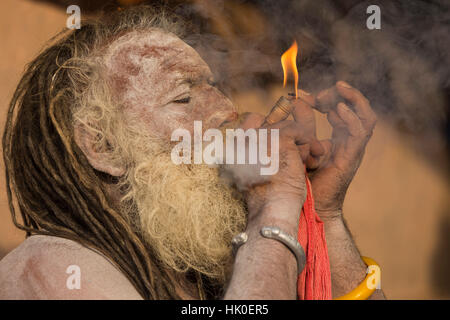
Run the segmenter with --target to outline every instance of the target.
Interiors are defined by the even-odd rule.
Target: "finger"
[[[295,93],[288,93],[288,99],[291,101],[299,99],[308,104],[309,106],[314,107],[315,103],[315,96],[308,92],[304,90],[300,89],[298,89],[298,94],[297,98]]]
[[[311,103],[314,101],[314,97],[310,95],[306,95],[305,100],[299,99],[293,101],[293,109],[292,113],[295,121],[299,124],[303,126],[304,131],[307,136],[311,138],[310,148],[310,152],[312,156],[319,156],[323,155],[324,151],[321,145],[318,141],[316,137],[316,129],[315,114],[309,103]],[[305,92],[304,91],[300,94],[303,96]],[[309,102],[305,102],[307,98]]]
[[[311,107],[313,107],[316,103],[314,95],[310,94],[310,93],[301,89],[299,89],[298,92],[298,99],[296,100],[301,100],[307,104]]]
[[[331,140],[329,139],[325,139],[327,140],[320,140],[319,142],[321,145],[324,151],[324,155],[331,154],[333,146],[333,144]]]
[[[311,170],[315,170],[316,169],[320,166],[321,162],[321,158],[319,157],[314,157],[310,155],[307,159],[303,161],[305,164],[307,169]]]
[[[319,156],[313,156],[313,152],[311,150],[312,159],[308,159],[306,163],[308,169],[316,169],[321,166],[322,163],[327,163],[331,156],[332,156],[333,150],[333,143],[330,138],[325,140],[321,140],[316,142],[321,145],[321,149],[323,150],[323,154]]]
[[[273,124],[267,124],[263,125],[263,128],[274,129],[281,129],[294,123],[294,121],[290,120],[283,120],[278,122],[277,122]]]
[[[310,145],[308,144],[303,144],[298,146],[298,150],[299,150],[302,161],[305,162],[310,156]]]
[[[320,142],[316,139],[315,139],[310,142],[310,152],[311,156],[315,157],[319,157],[325,154],[325,150]]]
[[[305,135],[303,128],[300,124],[291,121],[291,123],[283,128],[280,129],[280,135],[284,138],[289,138],[294,140],[296,144],[300,145],[310,143],[311,139],[309,136]]]
[[[345,141],[349,134],[347,128],[347,126],[345,122],[340,116],[337,111],[337,107],[336,106],[336,110],[332,110],[327,114],[327,118],[329,122],[332,126],[333,127],[332,136],[333,143],[337,145],[340,145],[345,142]]]
[[[376,115],[372,109],[369,100],[358,90],[354,88],[347,83],[343,81],[338,81],[336,87],[338,92],[343,98],[352,103],[353,106],[356,113],[361,120],[363,125],[366,130],[373,130],[376,123]]]
[[[241,128],[245,130],[252,128],[260,128],[263,123],[265,118],[263,115],[256,113],[249,113],[243,118],[245,119],[241,122],[240,127]]]
[[[350,136],[354,137],[359,139],[365,136],[365,132],[366,132],[359,118],[346,104],[341,102],[337,106],[337,112],[339,116],[345,124],[348,132]]]
[[[340,97],[337,92],[335,86],[334,86],[327,89],[323,90],[317,94],[315,101],[316,102],[315,107],[318,111],[325,113],[326,113],[333,109],[340,100]]]
[[[322,164],[327,163],[328,163],[330,158],[331,158],[334,151],[333,148],[334,144],[333,143],[330,139],[325,139],[327,140],[321,140],[317,142],[321,144],[323,151],[324,149],[324,153],[322,156],[318,157],[312,157],[312,159],[307,159],[306,164],[308,169],[315,169],[319,168]]]
[[[335,147],[333,154],[335,161],[339,161],[343,166],[354,164],[355,159],[360,159],[364,151],[364,147],[368,140],[367,136],[367,132],[364,128],[362,123],[358,116],[344,103],[339,103],[337,107],[337,111],[339,115],[346,124],[346,130],[349,135],[345,138],[345,134],[334,137]]]
[[[301,144],[298,146],[303,162],[305,162],[307,158],[311,157],[315,158],[319,158],[325,154],[325,151],[322,145],[319,140],[313,139],[309,139],[309,143],[305,144]]]
[[[345,123],[338,114],[335,110],[330,110],[327,115],[327,119],[334,129],[346,127]]]
[[[296,99],[292,101],[292,108],[293,106],[292,114],[295,121],[299,124],[303,126],[305,134],[309,135],[312,137],[316,137],[315,115],[313,110],[308,103],[301,99]]]

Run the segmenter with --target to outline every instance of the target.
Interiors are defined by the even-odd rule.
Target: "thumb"
[[[248,114],[244,115],[244,119],[241,123],[239,127],[245,130],[252,128],[257,128],[261,127],[264,122],[265,118],[263,115],[256,113],[246,113]]]

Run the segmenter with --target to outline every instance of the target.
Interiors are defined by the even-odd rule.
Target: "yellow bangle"
[[[373,259],[366,257],[361,257],[368,267],[368,273],[366,277],[355,289],[348,293],[340,297],[333,299],[336,300],[367,300],[373,293],[376,289],[379,284],[381,274],[381,270],[379,266]]]

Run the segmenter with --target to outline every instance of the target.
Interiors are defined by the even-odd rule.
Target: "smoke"
[[[450,2],[446,0],[382,0],[372,1],[350,0],[226,0],[192,0],[188,1],[172,0],[154,0],[144,2],[150,5],[161,5],[169,8],[186,19],[193,26],[186,41],[195,47],[212,68],[223,91],[230,96],[249,89],[258,88],[262,94],[271,86],[280,84],[282,80],[280,56],[290,45],[295,38],[299,44],[300,54],[298,61],[300,74],[300,87],[313,93],[332,85],[338,80],[345,80],[361,90],[369,99],[378,115],[404,131],[417,137],[417,145],[430,156],[443,151],[445,134],[449,137],[448,106],[450,99],[450,54],[448,36],[450,32]],[[95,1],[73,0],[69,4],[78,4],[86,11],[117,10],[116,3],[112,1]],[[376,4],[381,8],[381,30],[367,30],[367,6]],[[55,3],[67,7],[67,0],[39,0]]]
[[[450,45],[448,38],[450,27],[450,2],[443,0],[432,1],[406,0],[360,1],[354,0],[319,1],[311,0],[297,1],[277,0],[258,1],[194,1],[193,5],[178,6],[178,13],[187,15],[198,27],[197,34],[189,36],[188,40],[199,52],[211,66],[221,84],[227,84],[225,91],[230,95],[251,88],[265,89],[282,81],[280,56],[290,45],[295,38],[299,43],[300,55],[298,59],[300,78],[300,87],[312,92],[317,92],[332,85],[338,80],[345,80],[361,90],[368,98],[379,117],[391,122],[403,131],[418,137],[418,144],[427,154],[440,153],[445,145],[443,140],[447,119],[447,110],[450,88]],[[366,28],[367,6],[377,4],[381,10],[381,30],[370,30]]]

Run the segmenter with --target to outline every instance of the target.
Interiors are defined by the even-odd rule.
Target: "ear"
[[[97,170],[108,174],[117,177],[122,176],[126,171],[126,167],[118,165],[111,160],[110,154],[108,151],[100,150],[96,144],[96,137],[95,133],[87,129],[84,125],[80,124],[75,124],[74,129],[74,139],[79,148],[80,148],[86,157],[88,161],[93,168]]]

